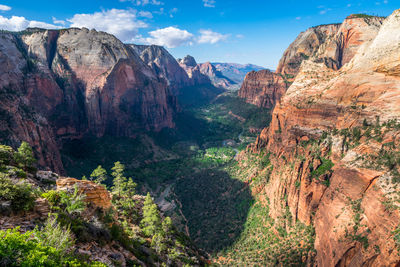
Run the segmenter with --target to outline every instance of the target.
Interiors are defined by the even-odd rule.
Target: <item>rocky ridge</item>
[[[346,18],[344,22],[340,24],[330,24],[313,27],[301,33],[291,45],[287,48],[282,57],[276,70],[275,75],[270,75],[269,85],[279,78],[273,76],[281,76],[289,86],[292,83],[300,70],[303,61],[310,60],[315,62],[322,63],[330,69],[338,70],[351,61],[359,49],[362,49],[363,45],[373,40],[379,30],[384,18],[380,17],[352,15]],[[248,102],[259,106],[272,107],[279,100],[273,92],[275,88],[270,90],[264,88],[259,82],[265,78],[258,81],[256,75],[248,75],[238,94]],[[262,101],[259,99],[267,99]]]
[[[257,194],[268,200],[271,217],[279,218],[288,213],[285,227],[289,229],[297,221],[314,226],[316,235],[315,248],[317,254],[308,256],[318,266],[396,266],[400,261],[398,254],[399,207],[397,203],[399,196],[397,188],[399,180],[397,160],[398,156],[399,115],[398,92],[400,85],[397,72],[399,63],[395,60],[400,52],[395,44],[399,43],[400,11],[396,10],[388,19],[360,16],[350,16],[342,25],[324,26],[329,34],[328,42],[316,48],[316,55],[302,61],[298,69],[282,66],[277,71],[294,74],[298,72],[292,84],[274,108],[271,125],[262,131],[255,144],[249,147],[249,151],[241,155],[242,160],[252,153],[269,155],[271,163],[265,183],[257,187]],[[297,53],[286,52],[282,62],[291,62]],[[338,37],[348,34],[342,47],[334,44]],[[258,170],[249,175],[249,182],[258,175],[264,174],[266,170]],[[310,36],[317,36],[314,29],[309,30]],[[291,46],[290,51],[305,51]]]

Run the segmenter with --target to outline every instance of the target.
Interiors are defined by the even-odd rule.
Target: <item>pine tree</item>
[[[103,183],[107,178],[107,172],[100,164],[91,174],[90,176],[91,180],[99,184]]]
[[[122,192],[123,192],[127,182],[127,178],[123,176],[125,166],[118,161],[114,163],[114,167],[111,169],[112,171],[111,175],[113,176],[113,185],[112,189],[113,193],[117,195],[119,197],[121,197]]]
[[[158,232],[160,232],[161,220],[158,210],[157,206],[153,201],[149,193],[146,196],[144,203],[143,210],[143,218],[141,222],[142,229],[145,235],[149,236],[153,236],[154,235]]]
[[[124,165],[117,161],[112,169],[112,176],[114,177],[112,190],[113,196],[113,204],[121,211],[123,215],[128,216],[135,219],[137,215],[134,210],[135,204],[134,198],[135,194],[136,183],[133,182],[132,178],[126,178],[124,175]]]
[[[18,149],[18,151],[15,155],[17,163],[26,170],[29,168],[32,168],[34,163],[36,162],[36,158],[35,160],[32,149],[28,143],[24,141],[23,141]]]

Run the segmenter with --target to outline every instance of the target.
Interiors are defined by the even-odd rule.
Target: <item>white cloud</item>
[[[156,0],[120,0],[120,2],[131,2],[135,5],[139,6],[152,5],[163,5],[164,3],[160,1]]]
[[[0,4],[0,11],[7,11],[11,10],[11,7],[9,6]]]
[[[203,0],[203,3],[205,7],[209,7],[214,8],[215,6],[216,1],[214,0]]]
[[[12,16],[11,18],[7,18],[2,16],[0,16],[0,29],[12,31],[20,31],[30,27],[36,27],[50,29],[57,29],[61,27],[59,26],[58,26],[50,24],[44,22],[36,21],[32,20],[32,21],[28,20],[24,17],[16,16]]]
[[[301,20],[303,18],[299,16],[295,18],[297,19],[295,20]]]
[[[244,35],[240,34],[238,34],[237,33],[236,38],[240,39],[244,38]]]
[[[150,37],[149,37],[145,39],[147,43],[165,46],[168,48],[174,48],[182,45],[191,44],[194,37],[191,33],[185,30],[182,30],[178,28],[170,26],[171,27],[164,28],[149,32]]]
[[[229,35],[225,35],[220,33],[214,32],[211,30],[205,30],[203,29],[199,31],[200,33],[200,35],[198,39],[198,43],[203,44],[209,43],[210,44],[214,44],[227,39]]]
[[[138,11],[138,16],[141,17],[149,18],[153,18],[153,16],[151,12],[147,11],[140,11],[139,13]]]
[[[107,32],[112,34],[124,42],[129,42],[133,40],[138,33],[139,28],[146,28],[148,25],[144,22],[137,19],[137,15],[135,10],[128,10],[113,9],[109,10],[104,10],[100,12],[96,12],[92,14],[76,14],[71,18],[67,20],[71,23],[70,27],[78,27],[80,28],[85,27],[90,29],[94,28],[94,29]]]
[[[63,20],[59,20],[53,16],[52,19],[54,24],[66,25],[65,24],[67,23]]]

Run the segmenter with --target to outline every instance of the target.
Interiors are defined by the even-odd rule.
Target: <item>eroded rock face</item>
[[[164,48],[160,46],[152,45],[128,45],[137,51],[143,61],[155,72],[158,77],[163,78],[167,80],[168,85],[175,94],[179,94],[179,89],[180,89],[186,86],[191,86],[192,84],[186,72],[179,64],[175,58]]]
[[[20,140],[28,141],[38,153],[39,165],[48,166],[53,170],[62,173],[63,169],[58,150],[58,142],[63,139],[79,138],[85,134],[100,136],[106,134],[131,137],[136,135],[138,131],[149,130],[158,131],[166,127],[175,127],[172,119],[176,104],[176,100],[165,79],[161,78],[145,63],[131,46],[125,45],[113,36],[105,33],[85,29],[47,30],[33,29],[22,35],[0,34],[0,89],[3,93],[0,102],[1,112],[4,118],[0,127],[2,141],[18,147]]]
[[[315,248],[317,252],[316,266],[394,266],[400,262],[393,232],[398,226],[400,215],[397,209],[390,210],[387,203],[391,203],[391,195],[399,193],[388,169],[371,167],[359,156],[378,154],[387,142],[393,142],[397,146],[399,131],[395,129],[383,130],[382,140],[376,141],[364,137],[352,146],[346,146],[349,136],[337,134],[330,134],[328,139],[323,139],[323,132],[332,133],[334,129],[350,129],[367,124],[372,125],[377,117],[381,122],[400,117],[400,109],[398,93],[400,81],[394,72],[381,70],[396,69],[399,65],[395,59],[400,53],[399,47],[393,44],[399,44],[400,11],[396,11],[385,20],[378,33],[370,35],[362,34],[355,39],[366,39],[361,46],[355,41],[349,42],[344,52],[346,64],[338,70],[317,59],[304,60],[294,82],[277,104],[273,112],[271,125],[262,131],[256,142],[251,148],[254,152],[262,151],[271,153],[273,170],[268,183],[259,191],[268,197],[270,205],[270,215],[278,219],[288,208],[294,220],[315,226],[316,236]],[[311,172],[323,164],[321,159],[329,159],[334,165],[331,171],[317,178],[312,176]],[[376,27],[374,23],[381,20],[372,19],[370,27]],[[351,18],[345,23],[350,24],[356,19]],[[360,46],[354,53],[355,46]]]
[[[331,69],[338,70],[351,61],[358,51],[361,50],[375,38],[383,22],[383,18],[379,17],[359,17],[354,15],[348,17],[342,24],[332,24],[313,27],[302,33],[295,40],[286,50],[280,61],[276,71],[288,84],[294,81],[300,70],[303,62],[309,60],[318,63],[322,63],[327,67]],[[246,77],[239,94],[243,98],[249,103],[264,107],[273,107],[282,95],[281,93],[277,98],[275,92],[281,81],[275,86],[267,86],[271,88],[269,89],[263,86],[265,74],[257,76],[253,74]],[[386,71],[393,72],[391,69]]]
[[[180,60],[178,60],[180,65],[187,73],[191,81],[191,85],[198,85],[211,84],[211,81],[209,77],[201,72],[200,67],[192,56],[188,55],[186,57]]]
[[[239,97],[246,99],[246,102],[256,105],[260,107],[269,108],[273,108],[287,90],[287,84],[281,75],[272,72],[268,70],[262,70],[257,72],[253,71],[247,74],[244,81],[238,94]]]
[[[103,185],[100,185],[90,181],[80,180],[73,178],[61,178],[57,180],[57,190],[71,191],[73,192],[76,186],[80,193],[86,195],[85,201],[95,206],[95,207],[99,207],[105,210],[109,209],[112,205],[110,200],[112,199],[110,194]]]

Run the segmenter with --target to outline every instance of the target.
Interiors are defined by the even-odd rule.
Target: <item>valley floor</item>
[[[276,221],[268,217],[268,203],[261,195],[257,194],[257,185],[261,179],[266,179],[269,173],[253,174],[269,166],[268,155],[257,155],[242,162],[252,161],[246,166],[235,160],[248,144],[254,142],[261,129],[270,123],[270,110],[262,109],[246,103],[236,96],[235,91],[220,95],[209,103],[184,106],[183,111],[176,118],[177,126],[175,130],[167,130],[153,135],[143,134],[134,139],[118,139],[105,137],[99,140],[89,138],[78,143],[65,144],[63,152],[63,160],[69,175],[76,177],[87,175],[100,163],[108,169],[113,162],[121,160],[127,167],[128,172],[138,184],[142,192],[150,191],[164,214],[171,217],[176,225],[190,236],[197,246],[206,252],[214,263],[220,265],[262,265],[283,262],[290,264],[303,264],[303,260],[312,249],[313,241],[313,229],[299,224],[294,227],[287,227],[289,212]],[[78,152],[74,147],[81,147]]]

